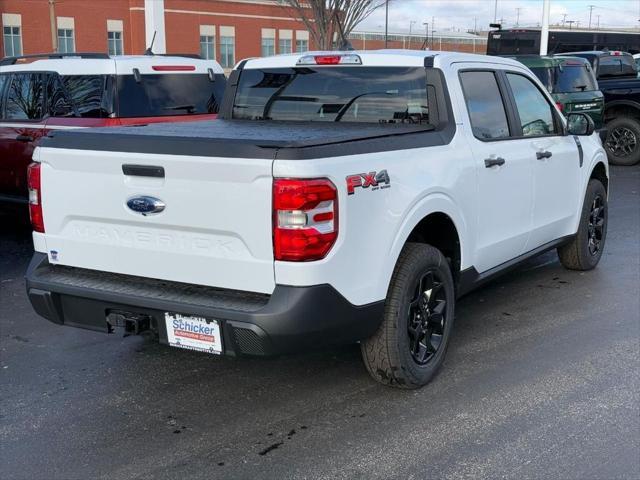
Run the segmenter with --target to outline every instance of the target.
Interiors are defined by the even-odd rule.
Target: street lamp
[[[428,47],[429,33],[429,23],[427,22],[423,22],[423,24],[425,27],[425,34],[426,32],[425,41],[425,51]]]
[[[413,20],[411,22],[410,20],[409,35],[409,40],[408,45],[410,50],[411,49],[412,33],[412,28],[415,23],[417,23],[417,21]]]

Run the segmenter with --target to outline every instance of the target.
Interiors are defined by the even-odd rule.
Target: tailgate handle
[[[21,134],[16,137],[17,142],[18,141],[25,142],[33,142],[34,140],[34,138],[32,136],[23,134]]]
[[[122,164],[122,170],[125,175],[134,176],[161,178],[165,178],[165,172],[162,166],[143,165],[127,164]]]

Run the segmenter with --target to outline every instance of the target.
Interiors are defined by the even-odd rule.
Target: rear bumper
[[[35,253],[26,275],[26,287],[31,304],[38,314],[55,323],[105,332],[110,332],[106,317],[109,311],[122,311],[150,316],[152,329],[157,332],[161,343],[168,343],[163,314],[169,312],[200,316],[218,320],[222,329],[224,354],[273,355],[339,344],[352,343],[370,336],[376,331],[382,318],[384,301],[362,306],[354,306],[329,285],[298,287],[277,285],[272,295],[265,295],[169,282],[69,267],[50,265],[45,254]]]

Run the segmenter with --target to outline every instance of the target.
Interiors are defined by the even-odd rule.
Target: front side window
[[[109,55],[123,55],[123,48],[122,31],[108,31],[108,51]]]
[[[263,37],[261,41],[261,54],[263,57],[275,55],[275,39],[273,38],[267,38]]]
[[[73,29],[58,29],[58,52],[63,53],[75,53],[74,33]]]
[[[426,73],[424,68],[399,67],[305,67],[301,68],[262,69],[246,69],[241,73],[233,109],[233,118],[255,120],[311,121],[319,122],[354,122],[384,124],[430,124],[427,90]]]
[[[555,134],[555,124],[551,106],[545,97],[532,81],[523,75],[507,73],[507,78],[515,99],[517,109],[523,136],[532,136],[551,135]]]
[[[142,75],[138,83],[132,74],[117,76],[118,106],[118,116],[123,118],[130,117],[168,116],[218,113],[225,86],[224,74],[215,75],[215,81],[212,82],[207,74],[163,74],[161,75]]]
[[[221,54],[220,63],[223,68],[232,68],[235,64],[235,36],[221,36],[220,41],[220,46]]]
[[[215,37],[208,35],[200,35],[200,54],[201,58],[209,60],[215,60]]]
[[[282,39],[282,37],[279,41],[279,48],[278,53],[283,54],[288,54],[292,53],[292,40],[290,39]]]
[[[506,112],[494,72],[485,71],[469,71],[460,73],[461,82],[474,136],[480,139],[488,140],[506,138],[510,135]]]
[[[17,26],[3,26],[3,32],[4,52],[5,56],[22,56],[22,50],[21,27]]]
[[[43,86],[40,74],[29,73],[23,74],[14,74],[12,78],[7,96],[5,110],[5,118],[15,120],[37,120],[43,118]]]

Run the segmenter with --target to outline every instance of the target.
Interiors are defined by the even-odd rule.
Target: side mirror
[[[593,119],[589,115],[581,113],[573,113],[568,115],[567,119],[568,125],[568,130],[569,134],[573,135],[584,136],[589,136],[594,133],[595,129],[595,125]]]

